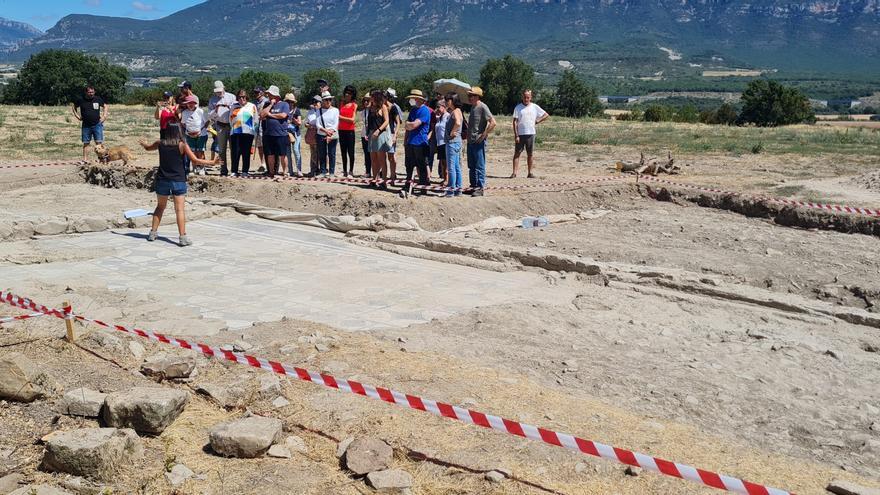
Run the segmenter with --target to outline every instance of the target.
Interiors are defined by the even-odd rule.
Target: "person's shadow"
[[[111,234],[118,235],[146,241],[149,235],[137,232],[119,232],[111,230]],[[170,238],[163,236],[158,236],[156,240],[166,242],[174,245],[178,245],[178,243]]]

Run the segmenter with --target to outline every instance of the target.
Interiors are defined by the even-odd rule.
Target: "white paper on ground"
[[[133,209],[124,212],[123,214],[125,219],[131,219],[151,215],[153,212],[143,209]]]

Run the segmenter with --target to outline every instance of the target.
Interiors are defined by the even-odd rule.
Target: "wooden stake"
[[[74,342],[74,334],[73,323],[71,319],[65,317],[66,333],[66,340],[71,343]],[[66,315],[72,312],[72,309],[69,301],[65,301],[63,307]]]

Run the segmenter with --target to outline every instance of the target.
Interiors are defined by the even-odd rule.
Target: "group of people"
[[[336,177],[336,154],[339,147],[342,164],[342,178],[355,178],[356,130],[360,124],[365,177],[370,187],[385,189],[397,179],[397,145],[402,129],[406,178],[399,194],[404,197],[426,191],[421,186],[430,186],[432,174],[436,174],[446,197],[460,196],[465,191],[462,170],[462,148],[466,147],[469,188],[472,196],[483,196],[486,185],[486,151],[488,138],[497,126],[496,118],[484,102],[482,88],[474,87],[467,91],[468,116],[463,113],[464,103],[458,93],[436,94],[429,100],[419,89],[413,89],[407,97],[410,109],[405,119],[394,89],[374,90],[363,96],[358,107],[357,89],[349,85],[343,89],[338,109],[328,83],[321,80],[319,94],[312,97],[305,115],[299,110],[295,93],[282,94],[277,86],[253,88],[252,94],[241,88],[234,94],[227,92],[222,81],[216,81],[205,113],[188,80],[179,84],[179,94],[165,92],[162,101],[157,102],[154,116],[159,123],[161,137],[153,142],[140,141],[145,150],[158,151],[160,164],[156,177],[157,206],[148,240],[156,240],[156,232],[169,198],[174,197],[181,246],[190,244],[186,235],[183,208],[188,175],[205,173],[206,166],[220,165],[220,176],[248,177],[251,172],[251,159],[258,156],[268,177],[285,176]],[[514,148],[512,177],[517,177],[520,153],[527,152],[529,178],[533,177],[533,150],[537,125],[549,118],[548,114],[532,101],[532,91],[526,90],[513,115]],[[107,116],[107,106],[90,86],[74,105],[73,113],[82,123],[83,157],[85,161],[89,142],[103,143],[103,123]],[[302,141],[310,148],[309,171],[302,173]],[[214,136],[211,159],[206,159],[207,144],[210,135]]]

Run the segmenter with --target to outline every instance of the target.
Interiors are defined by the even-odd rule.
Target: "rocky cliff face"
[[[0,17],[0,50],[9,49],[15,46],[21,41],[31,39],[45,34],[38,29],[28,24],[7,19]]]
[[[754,64],[774,65],[774,61],[798,68],[820,69],[823,64],[837,62],[846,55],[880,68],[880,0],[757,1],[753,0],[485,0],[210,0],[159,20],[149,21],[81,15],[67,16],[45,34],[20,50],[22,56],[39,48],[61,46],[82,48],[103,53],[144,57],[191,44],[206,63],[236,63],[240,55],[258,53],[270,58],[341,64],[422,58],[461,60],[510,53],[532,53],[537,46],[584,45],[592,43],[626,43],[631,40],[650,41],[687,55],[717,51]],[[225,50],[222,56],[205,49],[207,45]],[[565,53],[552,56],[566,59]]]

